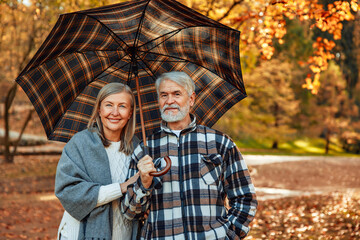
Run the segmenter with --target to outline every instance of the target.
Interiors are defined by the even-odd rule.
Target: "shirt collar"
[[[180,131],[183,132],[189,132],[195,130],[197,126],[196,121],[196,116],[190,113],[191,123],[185,128]],[[173,131],[169,128],[168,128],[167,124],[168,123],[162,120],[161,122],[161,126],[160,127],[162,131],[169,133],[170,133]]]

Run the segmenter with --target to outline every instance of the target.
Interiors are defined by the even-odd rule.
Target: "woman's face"
[[[124,92],[120,92],[122,93],[118,93],[110,95],[103,100],[100,105],[99,114],[103,126],[105,138],[111,141],[116,142],[120,140],[120,135],[122,130],[125,126],[132,115],[131,98],[131,94]]]

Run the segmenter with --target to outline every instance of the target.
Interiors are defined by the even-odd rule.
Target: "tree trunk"
[[[10,108],[12,104],[16,94],[17,89],[17,85],[15,82],[14,84],[10,89],[6,97],[4,107],[5,108],[4,117],[5,128],[4,145],[5,149],[4,152],[5,162],[8,163],[13,163],[14,158],[13,154],[10,153],[10,144],[11,146],[10,139],[10,133],[9,135],[10,129],[9,123],[10,113]]]
[[[17,152],[17,148],[21,140],[23,134],[28,124],[31,120],[32,115],[35,110],[36,109],[31,109],[33,110],[29,110],[27,117],[24,123],[20,133],[16,142],[15,142],[13,147],[14,147],[12,154],[12,156],[15,156]]]
[[[273,140],[272,149],[278,149],[278,142],[276,139],[274,142]]]
[[[327,129],[325,136],[326,140],[325,149],[325,154],[328,154],[329,153],[330,145],[330,131]]]
[[[10,153],[10,145],[9,128],[9,112],[7,109],[7,107],[5,103],[4,105],[5,109],[4,116],[5,131],[4,140],[4,152],[5,162],[7,163],[11,163],[13,162],[13,158]]]
[[[277,129],[279,126],[279,106],[276,101],[274,104],[273,111],[273,115],[275,120],[274,125],[275,128]],[[274,141],[273,139],[272,149],[278,149],[278,141],[276,138]]]

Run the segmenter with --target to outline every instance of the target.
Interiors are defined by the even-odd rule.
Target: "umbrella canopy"
[[[106,84],[112,82],[120,82],[128,85],[140,96],[146,134],[149,134],[158,129],[161,119],[154,82],[160,74],[170,71],[184,71],[194,80],[196,87],[196,100],[193,109],[199,124],[211,126],[231,107],[246,96],[241,71],[239,51],[239,32],[208,18],[173,0],[144,0],[142,1],[132,1],[61,15],[51,32],[35,55],[16,80],[28,96],[39,116],[48,138],[52,140],[67,142],[75,133],[85,128],[90,117],[99,90]],[[136,78],[141,91],[136,91]],[[137,127],[137,135],[141,130],[140,124]],[[136,121],[140,123],[140,117]]]

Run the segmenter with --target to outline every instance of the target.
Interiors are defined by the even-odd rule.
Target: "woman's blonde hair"
[[[104,99],[109,96],[115,94],[125,92],[131,95],[131,101],[132,115],[126,124],[121,133],[120,138],[120,142],[121,142],[119,151],[124,153],[129,156],[133,151],[134,147],[133,146],[133,137],[135,132],[136,120],[136,106],[135,97],[130,87],[121,83],[114,82],[106,85],[99,91],[92,114],[88,123],[87,128],[92,131],[97,132],[101,139],[104,146],[107,147],[110,145],[110,141],[105,138],[104,133],[103,127],[99,113],[101,104]]]

